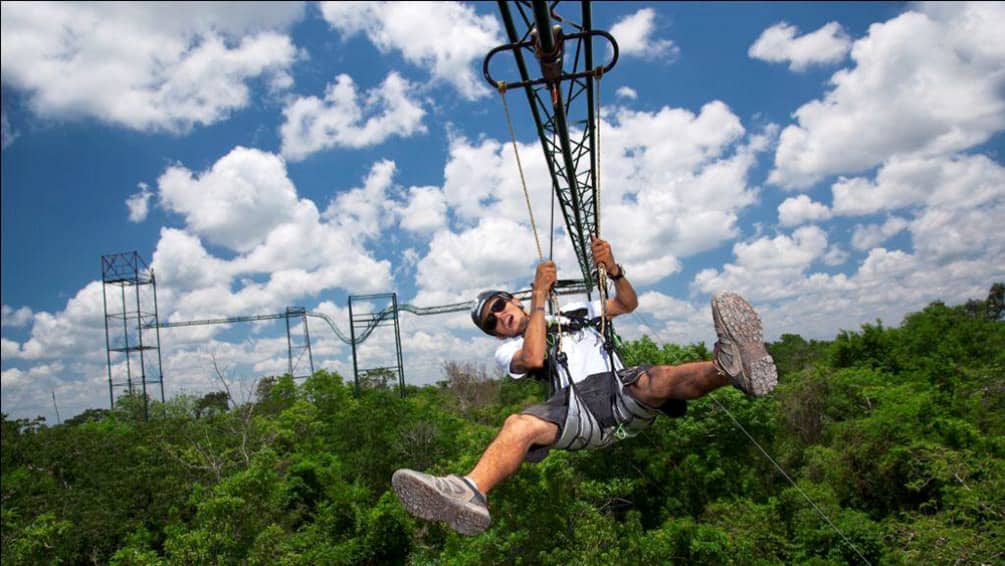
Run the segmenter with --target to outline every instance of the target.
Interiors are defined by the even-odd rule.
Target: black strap
[[[562,311],[558,315],[566,320],[559,325],[557,321],[549,321],[548,326],[548,332],[552,334],[557,333],[559,326],[563,332],[577,332],[587,327],[592,327],[599,330],[602,321],[602,317],[587,318],[588,309],[584,308],[567,311]]]

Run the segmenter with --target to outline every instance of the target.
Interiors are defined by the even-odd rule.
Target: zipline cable
[[[853,543],[848,538],[813,501],[794,481],[784,470],[753,437],[720,401],[714,396],[710,395],[713,402],[726,413],[736,427],[743,433],[789,482],[825,521],[843,540],[867,565],[871,566],[871,563]]]

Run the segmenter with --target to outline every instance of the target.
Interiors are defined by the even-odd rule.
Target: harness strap
[[[603,347],[609,357],[612,377],[616,378],[615,356],[617,352],[613,335],[613,329],[608,320],[606,325],[602,316],[587,318],[588,308],[580,308],[567,311],[561,311],[558,316],[565,320],[564,322],[554,321],[549,321],[547,328],[547,353],[545,367],[532,375],[539,380],[547,380],[552,389],[549,396],[558,389],[560,382],[558,371],[559,367],[563,367],[570,378],[570,386],[574,385],[571,381],[567,355],[560,350],[561,335],[568,333],[575,333],[587,328],[593,328],[600,333],[603,328],[606,332],[602,336],[604,340]]]

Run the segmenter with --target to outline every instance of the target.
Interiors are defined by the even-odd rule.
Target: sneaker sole
[[[434,486],[406,470],[397,470],[392,477],[392,486],[398,497],[408,512],[417,517],[427,520],[445,522],[458,533],[469,536],[479,534],[487,529],[490,523],[490,516],[480,513],[461,502],[444,498]]]
[[[760,396],[769,393],[777,384],[777,370],[773,359],[765,348],[761,321],[757,313],[750,304],[737,294],[723,291],[712,298],[713,313],[716,326],[722,328],[739,347],[745,373],[743,377],[749,386],[750,393],[754,396]]]

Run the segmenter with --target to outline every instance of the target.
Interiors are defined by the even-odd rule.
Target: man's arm
[[[532,370],[543,367],[546,354],[546,340],[547,332],[545,314],[545,307],[548,301],[550,290],[557,278],[557,272],[554,262],[546,261],[538,265],[535,275],[531,299],[530,312],[530,318],[524,334],[523,347],[515,353],[510,365],[511,372],[519,374],[526,373]]]
[[[591,246],[595,264],[604,266],[610,279],[614,280],[615,297],[608,299],[607,308],[608,317],[612,318],[616,316],[634,311],[638,305],[638,300],[634,289],[628,279],[624,277],[619,266],[614,260],[610,245],[604,240],[591,236]]]

